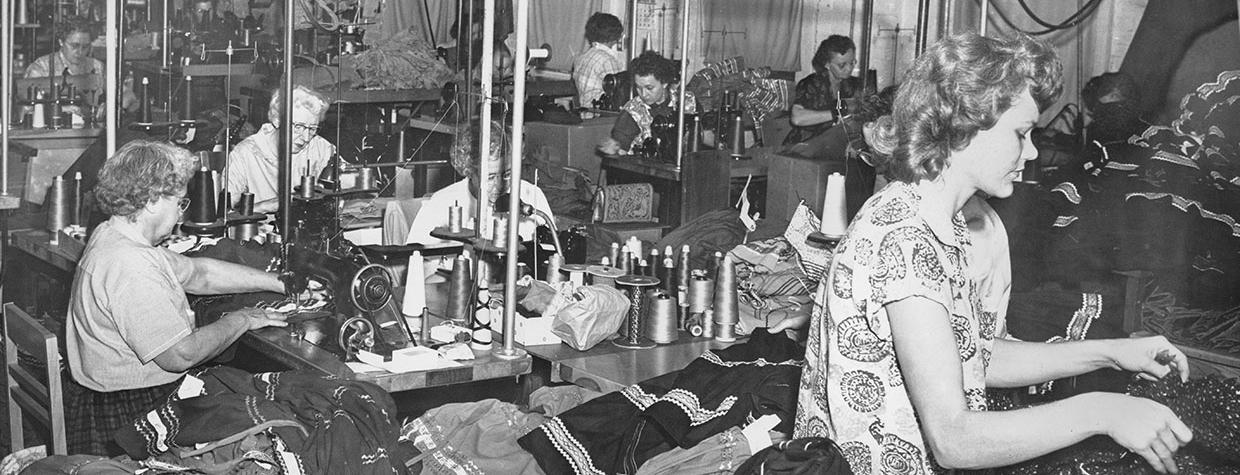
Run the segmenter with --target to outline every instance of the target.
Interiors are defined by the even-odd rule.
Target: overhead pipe
[[[688,61],[687,57],[690,4],[690,0],[682,0],[683,5],[682,14],[680,61],[680,77],[678,93],[677,135],[676,164],[677,171],[681,168],[683,159],[685,124],[684,118],[686,87],[688,81],[687,74]]]
[[[521,201],[520,197],[524,111],[524,100],[526,89],[525,66],[527,62],[528,47],[529,0],[514,0],[516,23],[515,36],[516,44],[513,52],[514,78],[512,122],[511,157],[509,188],[508,218],[506,250],[506,265],[502,327],[503,341],[501,349],[492,353],[497,357],[503,359],[515,359],[525,357],[527,353],[523,350],[515,347],[516,288],[519,240],[518,224],[521,217],[520,208]]]

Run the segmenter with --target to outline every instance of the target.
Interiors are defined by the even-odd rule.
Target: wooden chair
[[[40,424],[50,432],[49,454],[67,454],[65,416],[61,378],[60,359],[56,336],[14,304],[8,303],[3,306],[6,393],[9,416],[11,448],[14,452],[25,447],[23,411],[30,414]],[[36,357],[45,368],[45,378],[40,378],[18,363],[18,349]]]

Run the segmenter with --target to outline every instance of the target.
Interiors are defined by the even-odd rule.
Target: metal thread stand
[[[647,349],[657,347],[656,343],[643,335],[642,318],[645,292],[648,288],[658,286],[661,281],[655,277],[632,275],[625,275],[616,279],[616,284],[624,289],[630,301],[629,311],[625,323],[627,333],[612,340],[616,346],[628,349]]]

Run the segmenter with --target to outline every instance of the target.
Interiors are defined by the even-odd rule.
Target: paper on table
[[[392,361],[384,361],[382,356],[362,350],[358,352],[357,357],[362,362],[385,370],[392,373],[401,373],[417,371],[423,371],[435,369],[462,366],[459,363],[446,359],[435,350],[424,347],[411,347],[393,351]]]
[[[365,373],[372,372],[385,371],[381,368],[379,368],[366,363],[360,362],[346,362],[346,366],[355,373]]]

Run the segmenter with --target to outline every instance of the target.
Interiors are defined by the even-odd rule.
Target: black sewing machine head
[[[619,111],[622,106],[628,101],[631,96],[631,75],[626,71],[605,75],[603,82],[603,94],[595,100],[593,105],[597,108],[603,110]]]
[[[288,254],[288,270],[295,275],[323,284],[330,303],[325,308],[320,317],[297,322],[306,340],[346,359],[361,349],[389,357],[394,350],[413,345],[410,331],[393,296],[394,279],[386,267],[370,263],[360,251],[353,249],[346,253],[329,253],[290,244]]]

